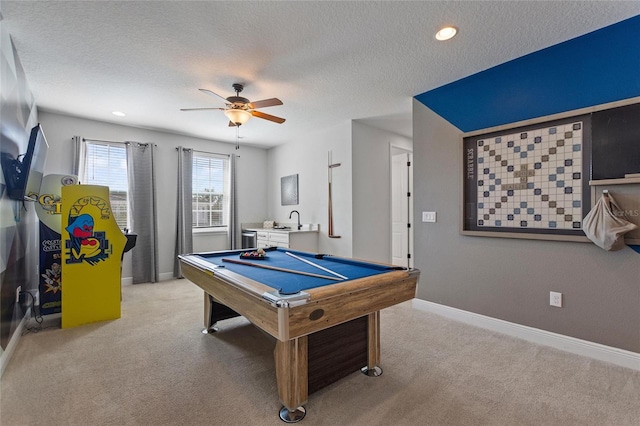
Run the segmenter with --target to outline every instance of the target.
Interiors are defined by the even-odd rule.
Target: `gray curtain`
[[[127,158],[129,221],[131,232],[138,234],[136,245],[132,251],[133,283],[158,282],[158,264],[156,195],[154,161],[154,145],[150,143],[127,142]]]
[[[237,154],[230,154],[230,170],[229,207],[228,237],[230,249],[237,249],[241,248],[240,239],[241,241],[238,219],[236,196],[236,172]]]
[[[192,164],[193,154],[191,149],[178,147],[178,175],[177,198],[177,224],[174,263],[174,277],[179,278],[183,277],[178,259],[178,255],[193,252],[192,223]]]
[[[84,164],[84,158],[86,151],[86,147],[83,138],[79,136],[72,136],[73,152],[73,167],[72,174],[78,177],[78,180],[82,179],[82,176]]]

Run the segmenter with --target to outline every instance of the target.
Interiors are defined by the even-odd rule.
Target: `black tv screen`
[[[7,194],[12,199],[19,200],[36,201],[38,197],[44,169],[48,149],[48,145],[40,123],[31,130],[27,148],[27,152],[23,155],[15,159],[8,153],[3,152],[0,160],[4,176]]]

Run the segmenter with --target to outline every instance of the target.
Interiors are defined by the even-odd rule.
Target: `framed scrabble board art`
[[[589,183],[591,158],[591,115],[587,114],[537,124],[463,138],[463,205],[462,234],[504,237],[584,241],[586,237],[582,230],[582,218],[589,212],[591,205]]]

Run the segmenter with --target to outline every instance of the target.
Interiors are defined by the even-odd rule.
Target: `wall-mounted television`
[[[7,195],[12,199],[24,201],[36,201],[38,197],[48,150],[48,144],[40,123],[31,130],[26,153],[15,158],[9,154],[4,152],[1,154],[0,161],[2,167],[6,188]]]

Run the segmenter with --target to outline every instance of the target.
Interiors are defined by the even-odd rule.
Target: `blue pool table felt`
[[[239,251],[207,253],[199,254],[202,259],[219,267],[229,270],[273,288],[281,294],[295,294],[301,291],[374,275],[405,268],[365,262],[361,261],[297,251],[288,249],[279,248],[266,251],[266,258],[261,260],[241,259]],[[331,274],[288,255],[285,253],[288,252],[331,270],[348,278],[348,280],[342,280],[326,279],[238,264],[224,261],[223,259],[229,259],[253,263],[259,266],[265,265],[337,278]]]

